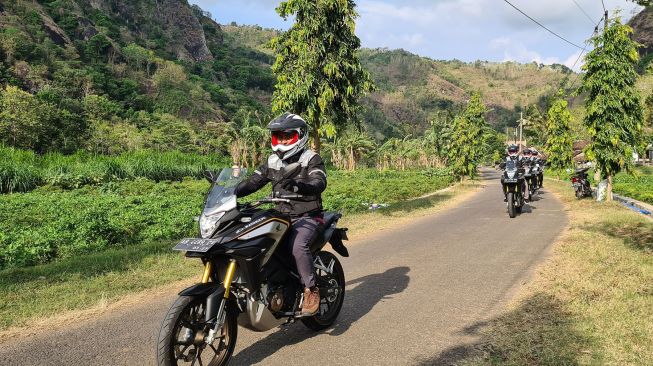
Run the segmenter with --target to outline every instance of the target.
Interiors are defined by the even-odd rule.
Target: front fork
[[[205,340],[206,344],[212,344],[215,339],[216,334],[219,332],[224,325],[226,314],[226,306],[230,291],[231,284],[236,270],[236,260],[230,260],[223,283],[224,289],[223,298],[220,302],[216,317],[215,327],[211,328]],[[205,266],[204,274],[202,278],[202,283],[207,283],[213,271],[212,262],[208,261]],[[206,309],[207,315],[211,313],[211,307],[212,299],[211,298],[219,293],[213,293],[207,299],[207,305]],[[210,322],[210,319],[206,320]]]

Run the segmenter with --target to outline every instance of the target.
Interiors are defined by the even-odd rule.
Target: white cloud
[[[364,47],[403,48],[415,53],[437,59],[460,59],[466,61],[482,60],[499,61],[508,59],[523,62],[563,63],[569,66],[573,65],[579,50],[552,35],[528,19],[501,0],[355,0],[360,17],[357,22],[357,32]],[[571,0],[508,0],[543,24],[572,42],[582,46],[593,30],[592,24]],[[224,23],[235,21],[240,24],[257,24],[265,27],[288,28],[290,22],[283,23],[274,10],[281,0],[189,0],[211,12],[218,21]],[[601,17],[603,10],[600,0],[576,0],[595,22]],[[627,10],[621,13],[625,21],[632,15],[630,10],[637,9],[633,3],[625,0],[604,0],[607,8],[611,11],[618,6]]]
[[[579,60],[580,53],[581,55],[582,50],[577,50],[579,51],[575,52],[568,57],[562,64],[563,64],[568,67],[573,69],[574,71],[578,72],[581,70],[582,66],[584,63],[584,57],[587,53],[583,53]]]

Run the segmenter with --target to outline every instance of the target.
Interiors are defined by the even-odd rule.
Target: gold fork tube
[[[208,283],[212,272],[212,263],[211,261],[207,261],[205,265],[205,267],[203,275],[201,281],[201,283]]]
[[[225,300],[229,296],[230,286],[234,276],[236,267],[236,261],[232,260],[229,265],[224,279],[224,285],[225,291],[224,296]]]

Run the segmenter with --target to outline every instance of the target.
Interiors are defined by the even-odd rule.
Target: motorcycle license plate
[[[211,239],[189,238],[183,238],[172,250],[184,251],[201,252],[206,252],[212,248],[215,244],[219,242],[219,239]]]
[[[504,179],[504,183],[517,183],[518,181],[518,179]]]

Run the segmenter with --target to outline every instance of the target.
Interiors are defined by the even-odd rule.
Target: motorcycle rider
[[[507,161],[515,161],[516,165],[520,172],[523,172],[526,162],[526,157],[519,154],[519,146],[515,144],[510,144],[506,150],[508,155],[505,160],[506,161],[501,162],[499,166],[501,169],[505,169]],[[527,201],[531,198],[530,197],[526,181],[525,179],[522,179],[522,191],[524,195],[524,200]],[[504,185],[502,185],[502,189],[504,194],[504,202],[507,202],[507,187]]]
[[[249,178],[241,182],[236,188],[236,196],[242,197],[250,194],[264,187],[268,182],[272,182],[273,195],[300,195],[301,197],[291,199],[289,203],[278,203],[276,209],[290,216],[292,223],[288,240],[301,279],[305,287],[302,308],[302,315],[313,315],[319,309],[320,297],[316,282],[310,245],[320,226],[324,224],[321,194],[325,189],[327,184],[326,170],[320,156],[307,147],[309,137],[307,124],[298,114],[285,113],[268,123],[267,129],[271,131],[271,142],[273,153]],[[283,167],[296,162],[302,166],[290,178],[283,179]]]
[[[543,188],[543,175],[544,165],[545,163],[540,154],[538,150],[534,148],[531,148],[531,155],[536,164],[539,164],[539,171],[537,177],[538,188]]]

